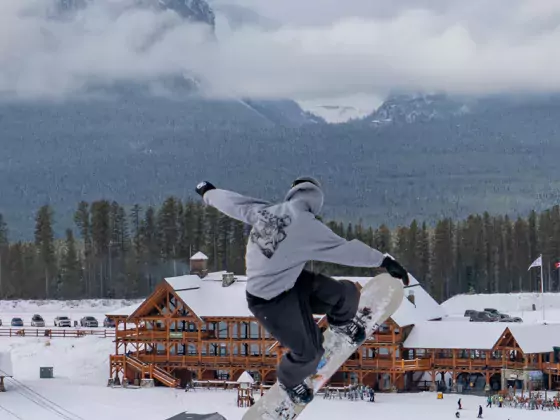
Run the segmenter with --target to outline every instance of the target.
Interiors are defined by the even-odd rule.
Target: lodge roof
[[[234,283],[226,287],[222,287],[222,278],[226,271],[213,272],[202,278],[197,275],[187,275],[165,278],[164,280],[177,295],[199,318],[210,317],[253,317],[247,306],[245,293],[247,277],[236,275]],[[411,288],[407,289],[407,293],[414,292],[415,298],[415,304],[411,303],[408,299],[404,299],[400,307],[391,318],[401,327],[414,324],[421,321],[441,318],[443,315],[441,309],[437,303],[419,284],[415,278],[411,277]],[[117,316],[131,316],[142,304],[135,304],[112,312],[110,315]],[[359,283],[363,286],[370,278],[368,277],[334,277],[338,279],[345,279]]]
[[[443,321],[425,321],[415,323],[414,327],[405,341],[402,347],[412,349],[467,349],[488,350],[492,349],[505,332],[507,326],[502,323],[449,322]]]
[[[507,326],[519,345],[521,349],[525,354],[536,353],[541,353],[552,352],[554,347],[560,347],[560,324],[515,324],[511,323]]]

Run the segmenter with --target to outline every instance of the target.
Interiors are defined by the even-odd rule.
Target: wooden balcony
[[[118,340],[129,341],[151,341],[155,342],[178,341],[197,341],[199,337],[198,332],[186,331],[170,331],[169,333],[165,330],[140,329],[138,330],[118,330],[116,336]],[[271,338],[262,339],[257,337],[252,337],[248,338],[240,337],[231,338],[225,337],[219,337],[215,331],[203,331],[201,334],[202,341],[223,342],[238,342],[257,343],[263,340],[272,343],[276,341]]]

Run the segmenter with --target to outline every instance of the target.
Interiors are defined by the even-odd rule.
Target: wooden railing
[[[117,333],[117,338],[122,339],[136,341],[136,340],[147,341],[151,340],[156,341],[191,340],[198,340],[198,332],[184,331],[172,331],[168,332],[164,330],[138,329],[140,330],[129,329],[131,330],[119,330]],[[203,341],[217,341],[227,342],[231,341],[236,342],[259,342],[262,340],[274,342],[272,338],[263,339],[257,338],[248,338],[238,337],[234,338],[218,337],[215,331],[202,331],[201,336]]]
[[[77,338],[92,335],[104,338],[111,338],[115,337],[115,329],[83,329],[61,328],[0,328],[0,337],[44,337],[53,338],[57,337],[66,338]]]
[[[522,361],[512,361],[508,360],[504,363],[502,359],[490,358],[487,360],[484,358],[454,358],[434,358],[434,366],[436,369],[441,368],[473,369],[478,370],[488,368],[500,369],[504,367],[511,369],[520,369],[526,367],[537,367],[530,364],[528,365]]]

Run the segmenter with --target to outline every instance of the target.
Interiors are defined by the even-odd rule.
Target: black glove
[[[215,189],[215,187],[214,185],[207,181],[201,181],[196,187],[196,191],[199,195],[203,197],[206,192],[210,190]]]
[[[407,286],[409,285],[409,277],[407,272],[397,261],[387,255],[383,260],[380,266],[386,269],[389,274],[393,277],[401,279],[404,285]]]

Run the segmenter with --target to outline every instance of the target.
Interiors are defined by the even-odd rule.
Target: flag
[[[542,265],[542,256],[539,256],[530,266],[528,270],[529,270],[534,267],[541,267]]]
[[[560,262],[556,262],[555,264],[555,268],[558,269],[560,268]]]

